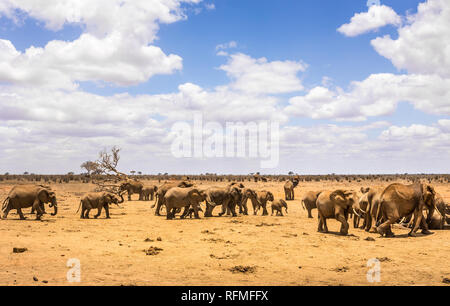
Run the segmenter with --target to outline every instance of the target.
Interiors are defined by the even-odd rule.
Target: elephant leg
[[[208,200],[206,204],[206,209],[204,215],[204,217],[212,217],[212,211],[214,207],[210,204],[209,205]]]
[[[313,218],[312,213],[311,214],[312,209],[310,208],[308,208],[308,218]]]
[[[102,208],[102,205],[99,205],[97,214],[95,215],[94,216],[95,220],[96,219],[100,216],[103,206]]]
[[[109,209],[109,205],[107,204],[104,206],[106,215],[106,219],[110,219]]]
[[[195,219],[200,219],[198,211],[198,205],[195,205],[193,206]]]
[[[160,198],[162,197],[158,197],[157,204],[155,211],[155,216],[160,216],[160,210],[162,205],[162,201],[164,201]]]
[[[82,205],[80,217],[80,219],[84,219],[85,217],[85,209],[83,203]]]
[[[26,218],[23,214],[22,210],[20,209],[22,208],[17,208],[17,213],[18,213],[21,220],[25,220]]]
[[[263,209],[263,214],[261,215],[266,216],[268,215],[267,207],[266,209],[266,207],[267,203],[264,203],[261,205]]]
[[[318,220],[319,218],[318,227],[318,232],[323,232],[323,220],[321,215],[319,213],[319,217]]]
[[[228,198],[228,200],[224,200],[222,203],[222,210],[219,214],[219,216],[223,216],[226,212],[230,201]]]
[[[386,237],[394,237],[394,235],[391,229],[391,225],[395,223],[398,218],[399,217],[391,217],[386,221],[376,228],[378,233],[382,236],[386,234]]]
[[[344,215],[343,216],[341,213],[337,214],[336,219],[336,220],[342,223],[341,224],[340,232],[342,235],[346,235],[348,234],[348,230],[349,226],[347,220]]]
[[[292,196],[291,200],[294,200],[295,198],[294,188],[293,190],[292,188]]]
[[[282,209],[283,208],[280,208],[279,213],[280,216],[283,216]],[[278,214],[278,213],[277,212],[277,214]]]
[[[36,213],[36,220],[40,220],[42,215],[43,215],[43,212],[41,208],[41,203],[39,201],[35,201],[33,204],[33,208],[35,209]]]
[[[128,201],[131,201],[131,194],[132,194],[130,190],[128,190]]]
[[[188,215],[190,206],[188,206],[190,205],[186,206],[185,205],[184,210],[181,216],[180,215],[180,219],[183,219]]]
[[[89,219],[89,213],[91,209],[90,208],[86,208],[85,217],[85,219]]]
[[[237,216],[236,211],[236,204],[234,200],[230,203],[228,210],[229,208],[229,211],[233,217],[236,217]]]
[[[359,220],[358,216],[355,215],[353,219],[353,224],[354,228],[358,228],[359,226]]]

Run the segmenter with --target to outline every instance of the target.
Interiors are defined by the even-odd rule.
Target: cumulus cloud
[[[202,0],[161,0],[141,1],[119,0],[81,1],[70,0],[61,2],[54,0],[42,2],[29,0],[23,1],[6,0],[0,7],[0,14],[15,20],[23,14],[43,22],[46,28],[57,32],[67,24],[77,24],[84,28],[83,34],[74,41],[51,40],[44,48],[30,47],[24,52],[17,51],[9,40],[0,40],[0,81],[35,86],[44,84],[59,88],[74,89],[76,81],[102,81],[124,86],[145,82],[155,74],[169,74],[182,68],[182,57],[171,54],[167,55],[158,47],[153,45],[160,23],[172,23],[185,18],[180,3],[196,4]]]
[[[394,39],[388,35],[372,40],[372,45],[379,54],[387,58],[399,69],[406,69],[409,73],[424,74],[436,74],[442,77],[450,78],[450,33],[448,30],[450,27],[450,2],[445,0],[429,0],[419,4],[417,14],[408,16],[407,23],[398,29],[398,38]]]
[[[256,94],[277,94],[294,92],[303,90],[303,85],[297,74],[306,70],[307,65],[302,62],[294,61],[274,61],[270,62],[265,58],[260,58],[256,59],[241,53],[237,53],[230,56],[227,64],[220,66],[220,69],[226,72],[233,81],[230,85],[232,89],[244,92]]]
[[[338,31],[346,36],[353,37],[376,30],[387,25],[392,25],[399,26],[401,23],[401,17],[390,7],[383,5],[374,5],[369,8],[368,12],[358,13],[354,15],[351,19],[350,23],[345,24],[338,28]]]

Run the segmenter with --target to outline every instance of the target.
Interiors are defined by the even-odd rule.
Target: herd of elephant
[[[312,210],[318,208],[318,232],[328,232],[327,219],[335,219],[341,223],[340,233],[347,236],[349,228],[348,218],[353,218],[353,225],[357,229],[362,218],[363,222],[361,229],[377,232],[386,237],[394,236],[391,227],[396,222],[408,223],[411,228],[409,235],[414,237],[419,227],[423,234],[430,234],[429,228],[443,229],[445,222],[450,222],[450,209],[431,185],[416,182],[410,185],[395,183],[383,188],[361,188],[360,193],[352,190],[341,190],[313,192],[307,192],[301,202],[303,206],[308,212],[308,217],[312,218]],[[99,217],[104,208],[106,213],[106,218],[110,218],[109,211],[109,204],[118,204],[124,201],[122,194],[127,192],[129,201],[134,193],[139,195],[139,200],[150,201],[155,198],[155,203],[150,207],[155,208],[155,215],[160,216],[161,207],[166,207],[166,219],[173,219],[183,208],[180,218],[192,217],[199,218],[200,204],[206,202],[205,217],[211,217],[215,206],[221,206],[220,216],[226,215],[237,216],[236,208],[239,208],[239,214],[248,215],[247,200],[251,201],[254,216],[262,209],[262,216],[268,215],[267,206],[270,202],[272,215],[283,216],[283,207],[287,213],[288,207],[286,201],[294,200],[294,189],[300,181],[292,178],[284,184],[285,199],[277,199],[270,191],[247,188],[241,183],[231,183],[224,187],[211,187],[197,186],[187,181],[173,181],[165,182],[159,186],[144,186],[140,181],[128,180],[120,185],[118,195],[107,191],[88,193],[80,199],[81,219],[89,218],[90,209],[98,209],[94,218]],[[26,219],[21,209],[32,207],[32,213],[36,211],[36,219],[40,220],[45,211],[44,204],[49,203],[54,209],[53,215],[57,215],[57,202],[55,193],[47,186],[37,185],[20,185],[12,188],[2,205],[2,219],[6,219],[10,209],[16,209],[20,219]],[[426,220],[423,214],[424,209],[427,213]]]

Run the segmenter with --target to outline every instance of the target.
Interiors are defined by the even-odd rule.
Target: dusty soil
[[[289,214],[283,217],[259,216],[219,217],[168,221],[163,217],[156,217],[150,207],[153,202],[131,201],[111,209],[111,219],[105,219],[104,211],[99,219],[81,220],[76,212],[80,197],[86,192],[94,190],[94,186],[89,184],[53,184],[51,188],[57,192],[60,213],[56,216],[45,215],[42,221],[35,221],[26,209],[27,220],[21,221],[15,211],[11,211],[7,220],[0,220],[0,285],[244,285],[446,285],[443,280],[450,277],[450,264],[448,257],[450,246],[450,230],[434,231],[433,235],[408,238],[406,229],[395,227],[396,238],[384,238],[351,227],[349,237],[338,236],[339,223],[331,219],[328,223],[331,234],[317,233],[317,212],[313,211],[314,219],[308,219],[300,203],[300,197],[308,190],[332,190],[343,187],[358,190],[362,186],[384,185],[377,182],[342,183],[312,182],[300,184],[296,189],[296,200],[288,202]],[[367,281],[367,261],[373,257],[381,260],[381,282],[372,284]],[[67,261],[72,258],[79,259],[81,266],[81,283],[70,283],[67,279]],[[246,186],[261,190],[271,190],[276,197],[283,197],[283,182],[252,183],[246,182]],[[450,202],[450,185],[434,184],[435,188]],[[0,202],[4,199],[12,186],[11,182],[0,184]],[[13,252],[13,248],[27,248],[22,252]],[[371,236],[375,241],[364,240]],[[216,208],[214,216],[220,211]]]

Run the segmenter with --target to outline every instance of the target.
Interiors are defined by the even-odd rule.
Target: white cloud
[[[21,1],[8,0],[0,5],[0,13],[12,19],[17,19],[22,12],[45,23],[46,28],[56,31],[60,30],[67,24],[78,24],[84,28],[84,33],[75,41],[51,41],[43,48],[30,47],[24,52],[17,51],[9,40],[0,40],[0,81],[34,86],[45,84],[59,88],[74,89],[76,81],[102,81],[124,86],[145,82],[155,74],[169,74],[182,68],[182,57],[173,54],[167,55],[158,47],[151,44],[155,41],[160,23],[172,23],[184,18],[180,3],[197,3],[202,0],[161,0],[141,1],[119,0],[81,1],[76,0],[60,1],[55,0],[42,2],[29,0]]]
[[[353,82],[347,92],[339,88],[334,90],[324,87],[316,87],[312,89],[305,95],[291,98],[285,112],[293,116],[308,117],[315,119],[326,119],[360,121],[365,120],[369,117],[388,115],[394,112],[398,103],[405,101],[410,103],[417,109],[429,114],[442,115],[450,115],[450,79],[445,79],[438,76],[413,75],[375,74],[360,82]]]
[[[397,26],[401,24],[401,17],[390,7],[383,5],[374,5],[369,8],[368,12],[360,13],[355,14],[351,19],[350,23],[345,24],[338,28],[339,32],[347,36],[352,37],[360,35],[369,32],[378,30],[378,29],[387,25],[393,25]]]
[[[292,61],[274,61],[270,62],[265,58],[256,59],[241,53],[237,53],[230,56],[227,64],[221,66],[220,69],[226,72],[233,81],[230,85],[231,88],[242,92],[257,94],[275,94],[295,92],[303,90],[303,86],[301,81],[297,76],[298,73],[306,70],[307,65],[302,62]]]
[[[409,22],[398,30],[398,38],[394,39],[389,36],[380,37],[373,40],[372,45],[379,54],[389,59],[399,69],[406,69],[409,73],[424,74],[436,74],[446,78],[450,78],[450,30],[450,2],[446,0],[429,0],[418,5],[418,13],[407,17]]]

